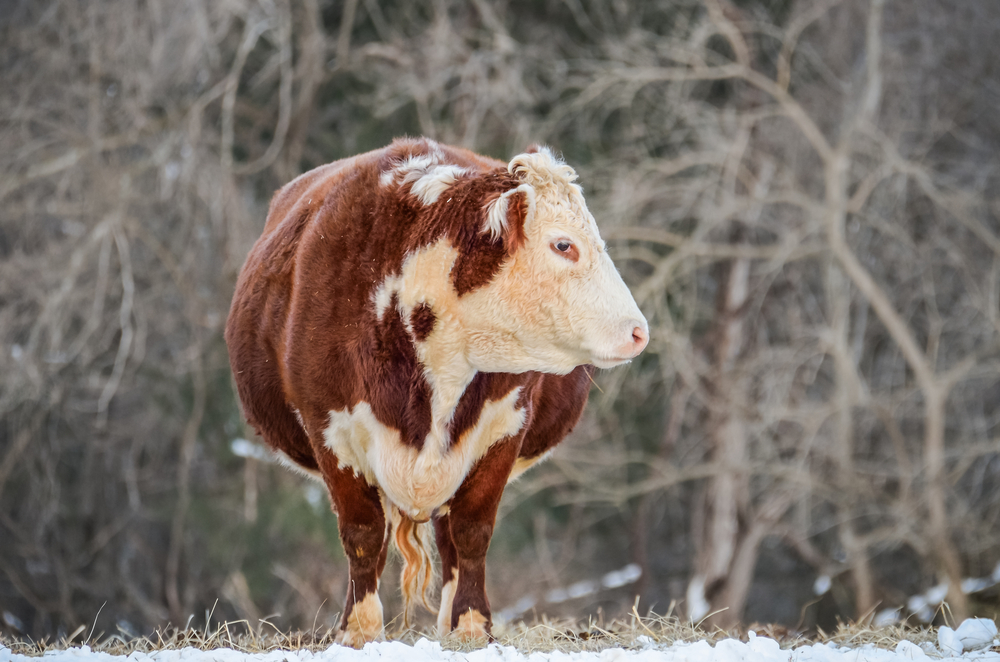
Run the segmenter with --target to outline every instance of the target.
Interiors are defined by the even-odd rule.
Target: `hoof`
[[[359,631],[354,631],[350,630],[342,630],[335,639],[335,643],[346,647],[350,647],[356,649],[362,649],[366,643],[384,639],[379,633],[372,635],[367,635]]]
[[[360,650],[366,643],[384,639],[382,606],[376,593],[369,593],[364,599],[354,605],[346,621],[346,625],[336,637],[335,643]]]
[[[476,610],[471,609],[459,617],[457,626],[452,632],[452,636],[464,642],[479,641],[485,642],[491,640],[490,629],[490,624],[488,619]]]

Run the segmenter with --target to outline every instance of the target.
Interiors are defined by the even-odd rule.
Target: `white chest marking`
[[[465,432],[451,448],[445,448],[428,438],[420,450],[401,444],[399,431],[384,425],[375,418],[369,405],[363,402],[357,404],[352,411],[330,411],[330,425],[323,432],[326,446],[337,455],[339,467],[351,467],[371,484],[381,487],[390,501],[414,519],[423,520],[452,497],[463,481],[474,463],[496,442],[519,431],[525,422],[525,410],[516,406],[521,388],[516,388],[500,400],[486,402],[475,426]]]

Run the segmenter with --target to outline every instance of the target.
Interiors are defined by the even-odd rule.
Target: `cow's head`
[[[463,323],[470,335],[469,354],[473,365],[479,370],[519,372],[529,370],[566,373],[582,363],[607,368],[629,361],[644,349],[648,340],[648,324],[609,256],[594,219],[575,180],[576,172],[545,148],[537,148],[514,157],[508,165],[510,188],[489,195],[483,208],[482,232],[506,247],[506,258],[491,282],[460,297],[459,302]]]

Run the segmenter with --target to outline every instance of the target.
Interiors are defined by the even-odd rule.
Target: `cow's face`
[[[565,374],[578,365],[590,363],[603,368],[616,366],[637,356],[645,348],[648,338],[648,324],[608,254],[592,214],[588,211],[580,188],[573,183],[576,173],[544,149],[515,157],[508,168],[523,183],[488,204],[484,230],[514,242],[515,248],[492,282],[462,298],[463,317],[473,335],[470,352],[474,365],[481,370],[508,371],[538,370]]]

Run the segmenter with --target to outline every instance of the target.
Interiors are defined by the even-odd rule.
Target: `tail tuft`
[[[390,511],[395,544],[403,558],[403,565],[400,582],[404,601],[404,626],[410,627],[411,615],[415,599],[419,599],[420,603],[432,613],[436,613],[436,609],[431,605],[430,598],[434,584],[433,533],[430,522],[417,523],[405,515],[397,507],[391,506]]]

